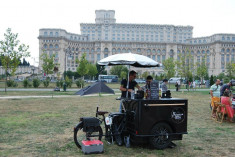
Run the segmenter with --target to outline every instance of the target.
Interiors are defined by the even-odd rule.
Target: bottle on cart
[[[162,94],[162,89],[160,87],[159,92],[159,98],[161,98]]]

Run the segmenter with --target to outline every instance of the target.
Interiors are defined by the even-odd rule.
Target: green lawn
[[[113,96],[93,97],[74,97],[52,98],[39,98],[17,99],[0,99],[0,156],[83,156],[82,152],[76,147],[73,141],[73,127],[79,122],[79,117],[86,116],[95,116],[96,105],[100,104],[101,110],[113,111],[118,111],[119,105],[119,101],[114,100],[118,95]],[[184,135],[183,140],[174,142],[178,145],[174,149],[156,150],[152,150],[148,148],[139,146],[134,146],[130,148],[120,147],[116,145],[109,145],[103,139],[104,145],[105,153],[97,156],[144,156],[180,156],[178,157],[186,156],[190,157],[197,156],[235,156],[235,133],[234,124],[225,122],[223,124],[219,124],[211,120],[210,116],[209,101],[210,101],[208,92],[174,92],[171,94],[175,97],[186,98],[189,100],[188,118],[188,135]],[[44,93],[36,92],[34,94],[40,95]],[[28,93],[23,92],[25,96]]]

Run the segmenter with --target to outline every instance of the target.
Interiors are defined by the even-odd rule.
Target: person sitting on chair
[[[216,107],[214,103],[216,102],[220,102],[220,81],[218,78],[215,82],[215,84],[211,86],[210,90],[211,100],[211,106],[213,111],[212,112],[212,116],[215,117]]]
[[[122,80],[121,83],[120,89],[122,93],[121,96],[122,100],[124,98],[126,98],[126,93],[128,90],[128,98],[132,97],[131,96],[130,92],[131,93],[133,90],[134,92],[135,87],[139,89],[140,90],[141,90],[140,86],[138,84],[134,79],[136,78],[136,72],[132,70],[132,71],[129,72],[129,86],[127,90],[127,80],[125,79]],[[122,101],[121,99],[119,111],[121,112],[122,110]]]
[[[221,104],[224,104],[226,109],[225,112],[226,114],[227,112],[228,117],[228,121],[230,122],[234,122],[233,119],[234,115],[234,111],[232,107],[232,104],[230,96],[230,92],[229,90],[225,90],[225,91],[222,97],[221,98]],[[221,111],[222,112],[224,112],[224,108],[222,106]]]

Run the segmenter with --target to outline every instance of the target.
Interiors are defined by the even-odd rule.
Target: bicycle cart
[[[188,103],[187,99],[165,98],[158,100],[132,99],[132,100],[127,98],[122,100],[125,108],[124,112],[120,113],[118,112],[110,113],[108,116],[108,112],[104,111],[99,111],[97,106],[96,117],[84,117],[80,119],[80,123],[74,128],[74,140],[77,146],[81,148],[82,141],[86,140],[92,140],[94,139],[101,140],[104,135],[105,139],[110,143],[116,142],[119,146],[125,144],[127,148],[130,147],[130,143],[145,143],[149,142],[154,148],[159,149],[163,149],[169,146],[173,140],[181,140],[183,135],[187,133],[187,107]],[[98,64],[103,66],[122,65],[128,65],[130,70],[130,66],[139,67],[157,67],[161,66],[159,63],[145,56],[129,53],[123,53],[110,56],[101,60]],[[104,130],[100,125],[104,122]],[[129,85],[129,81],[127,81],[127,90]],[[105,133],[102,131],[105,130]]]
[[[112,143],[116,142],[116,144],[121,145],[125,144],[128,148],[130,146],[130,142],[134,144],[144,143],[148,143],[154,148],[158,149],[162,149],[166,148],[175,140],[182,140],[183,134],[187,134],[187,119],[188,101],[187,99],[169,98],[163,98],[158,100],[134,99],[127,99],[123,100],[124,108],[125,106],[126,111],[122,113],[117,112],[111,113],[105,118],[105,116],[108,112],[103,111],[99,111],[97,107],[96,117],[89,117],[81,118],[81,122],[74,128],[74,139],[77,146],[81,149],[81,141],[84,140],[99,139],[100,141],[104,135],[108,142]],[[103,121],[104,123],[105,134],[103,134],[103,130],[100,125]],[[97,117],[101,116],[101,119],[97,118]]]

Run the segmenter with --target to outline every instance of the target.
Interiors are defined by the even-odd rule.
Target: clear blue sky
[[[30,46],[31,57],[35,58],[38,60],[39,46],[39,42],[37,38],[38,37],[40,28],[59,28],[67,30],[69,32],[80,34],[80,23],[95,23],[95,10],[103,9],[116,11],[116,16],[117,23],[133,23],[156,24],[190,25],[194,27],[193,33],[193,37],[208,36],[218,33],[231,33],[235,34],[235,0],[144,0],[146,1],[140,0],[2,0],[0,6],[0,13],[1,17],[0,21],[0,40],[3,40],[3,35],[7,28],[10,27],[14,33],[19,33],[19,39],[24,43]],[[31,58],[30,59],[31,64],[37,65],[37,62],[33,63],[33,59]]]

